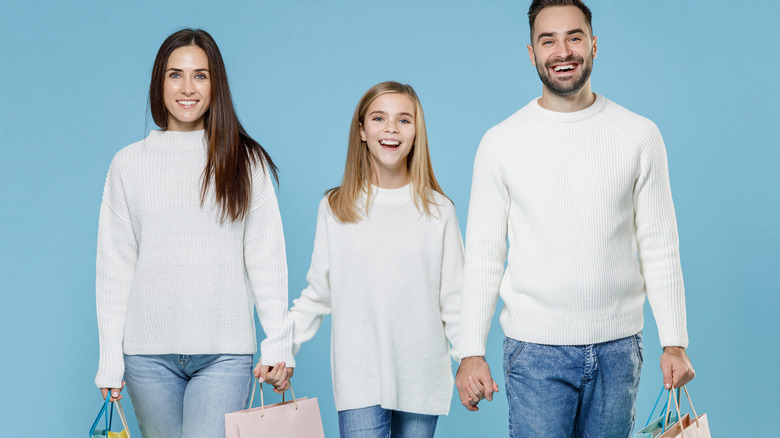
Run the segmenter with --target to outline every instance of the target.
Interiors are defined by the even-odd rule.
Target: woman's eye
[[[207,78],[205,74],[198,74],[197,76],[196,74],[196,78],[202,80],[208,79]]]
[[[181,77],[180,73],[174,72],[172,73],[170,73],[169,77],[175,79],[177,79]]]

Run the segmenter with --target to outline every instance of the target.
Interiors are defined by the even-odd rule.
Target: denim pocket
[[[525,342],[517,340],[507,337],[505,337],[504,344],[504,364],[505,378],[508,376],[514,364],[522,350],[525,345]]]
[[[642,336],[641,332],[640,332],[633,336],[633,337],[636,349],[636,351],[640,364],[643,363],[643,347]]]

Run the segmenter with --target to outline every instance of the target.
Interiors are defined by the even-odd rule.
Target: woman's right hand
[[[122,381],[121,388],[100,388],[101,393],[104,401],[110,392],[111,393],[111,397],[110,401],[115,401],[123,399],[121,392],[125,386],[126,381]]]

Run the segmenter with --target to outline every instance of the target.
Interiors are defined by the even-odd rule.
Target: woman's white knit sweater
[[[427,216],[416,208],[409,186],[397,189],[373,188],[375,195],[367,216],[357,223],[342,223],[331,213],[326,196],[320,203],[311,266],[307,276],[308,286],[294,303],[289,315],[294,322],[294,351],[298,351],[302,343],[312,338],[320,326],[324,315],[332,312],[331,357],[336,408],[340,411],[378,405],[388,409],[434,415],[448,414],[453,388],[449,343],[456,347],[459,330],[460,294],[463,263],[462,241],[453,204],[441,194],[433,193],[437,206],[431,206],[433,216]]]
[[[664,144],[655,124],[598,95],[594,104],[580,111],[566,114],[541,108],[536,99],[485,134],[477,152],[468,218],[463,297],[463,328],[460,348],[463,357],[484,355],[489,326],[499,293],[505,304],[500,319],[505,335],[522,341],[558,345],[592,344],[636,334],[643,327],[643,306],[646,295],[652,307],[663,346],[687,346],[684,290],[679,258],[677,229],[669,182]]]
[[[254,168],[250,210],[243,221],[220,221],[220,210],[216,204],[212,184],[202,205],[200,201],[201,176],[206,162],[206,144],[204,130],[187,132],[152,131],[148,137],[119,151],[113,159],[107,177],[99,219],[96,292],[100,347],[100,363],[95,382],[98,387],[120,387],[124,371],[123,354],[252,354],[257,350],[253,315],[254,303],[267,338],[260,344],[264,364],[284,361],[290,366],[295,365],[290,349],[292,326],[287,320],[287,267],[281,220],[271,178],[258,162]]]

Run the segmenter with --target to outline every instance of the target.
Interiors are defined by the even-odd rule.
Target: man
[[[657,127],[651,122],[590,91],[590,75],[597,52],[597,39],[592,32],[590,10],[579,0],[533,0],[528,12],[531,34],[528,54],[543,84],[543,95],[485,133],[476,155],[468,221],[462,311],[462,360],[455,380],[463,406],[475,412],[482,397],[490,401],[497,388],[484,357],[490,323],[499,292],[505,304],[500,319],[505,335],[504,358],[511,436],[562,437],[574,436],[627,437],[631,433],[642,360],[641,334],[645,296],[650,300],[664,349],[660,360],[665,387],[679,387],[694,378],[694,371],[685,351],[688,341],[675,216],[670,191],[664,145]]]

